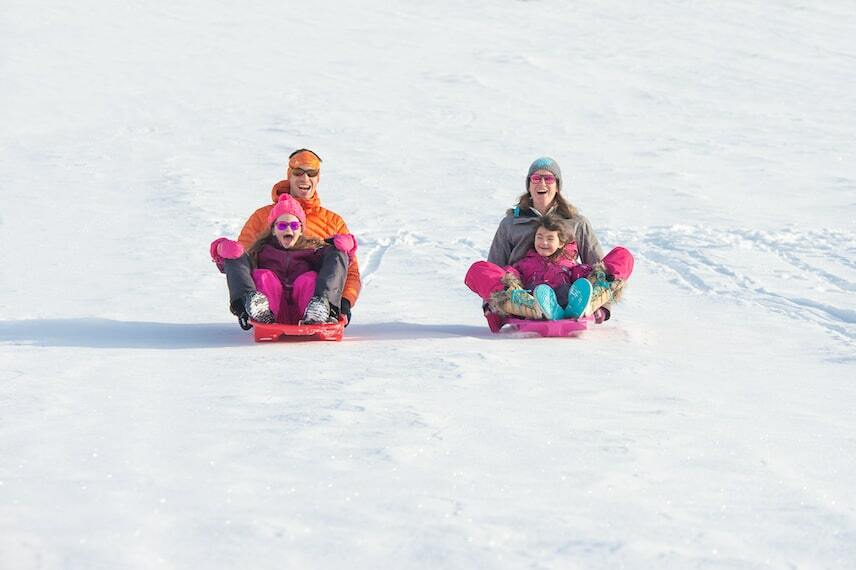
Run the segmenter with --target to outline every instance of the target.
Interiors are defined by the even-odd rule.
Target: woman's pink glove
[[[352,260],[357,249],[357,243],[355,237],[351,234],[338,234],[333,237],[333,245],[339,250],[347,254],[350,262]]]
[[[213,241],[210,246],[210,253],[212,260],[217,266],[221,273],[224,272],[224,259],[236,259],[244,254],[244,249],[241,243],[222,237]]]

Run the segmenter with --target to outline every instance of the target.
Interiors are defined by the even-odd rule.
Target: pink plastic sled
[[[506,324],[520,332],[532,332],[544,337],[560,337],[575,336],[588,329],[588,324],[594,320],[591,316],[578,319],[564,319],[551,321],[547,320],[513,319],[507,319],[504,324]]]

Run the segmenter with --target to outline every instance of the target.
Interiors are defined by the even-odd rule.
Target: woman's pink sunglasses
[[[534,174],[530,176],[530,181],[535,184],[539,183],[543,180],[547,184],[552,184],[556,182],[556,177],[552,175],[544,175]]]

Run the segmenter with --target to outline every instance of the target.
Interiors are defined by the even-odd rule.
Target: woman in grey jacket
[[[486,264],[473,266],[467,276],[466,281],[470,288],[481,295],[483,299],[488,299],[491,292],[512,286],[506,280],[498,281],[494,278],[499,269],[513,264],[520,260],[532,249],[535,230],[540,216],[551,213],[561,219],[566,226],[566,235],[573,236],[579,255],[580,263],[590,266],[600,264],[604,259],[603,251],[588,219],[578,213],[575,207],[566,200],[561,193],[562,181],[561,169],[556,161],[548,157],[537,158],[530,166],[526,179],[526,192],[521,195],[516,206],[507,211],[499,226],[493,239]],[[503,325],[505,315],[497,314],[486,301],[483,308],[490,327],[495,333]],[[602,322],[611,315],[607,305],[594,314],[596,322]],[[520,312],[520,316],[532,317],[532,306]],[[493,272],[490,276],[476,274],[488,269]]]

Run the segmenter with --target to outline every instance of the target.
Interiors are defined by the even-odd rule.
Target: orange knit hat
[[[314,152],[308,149],[299,149],[291,154],[289,158],[287,174],[289,177],[293,168],[298,168],[314,170],[319,170],[322,162],[319,156]]]

